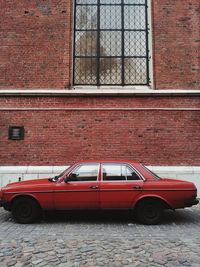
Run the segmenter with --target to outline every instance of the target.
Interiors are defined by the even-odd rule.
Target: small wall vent
[[[24,126],[10,126],[9,129],[9,139],[12,140],[23,140],[24,138]]]

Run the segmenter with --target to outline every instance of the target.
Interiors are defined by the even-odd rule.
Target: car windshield
[[[142,163],[143,168],[145,168],[145,170],[146,170],[153,175],[156,179],[161,180],[162,178],[149,169],[144,165]]]

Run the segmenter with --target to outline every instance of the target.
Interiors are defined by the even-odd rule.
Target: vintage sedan
[[[48,210],[97,209],[128,209],[134,211],[135,216],[141,223],[148,224],[156,224],[160,222],[165,209],[170,209],[174,210],[198,204],[197,195],[197,188],[193,183],[174,179],[160,178],[140,163],[135,161],[88,161],[75,163],[59,175],[48,179],[39,179],[11,183],[1,189],[0,194],[0,205],[12,213],[14,220],[19,223],[31,223],[36,221],[42,217],[43,211]]]

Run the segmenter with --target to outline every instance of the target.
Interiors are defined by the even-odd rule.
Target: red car
[[[88,161],[74,164],[58,176],[52,178],[11,183],[1,189],[0,194],[0,203],[6,210],[11,211],[16,222],[23,223],[30,223],[40,219],[44,210],[58,210],[81,209],[127,209],[134,210],[135,216],[141,223],[148,224],[158,224],[161,220],[164,209],[178,209],[198,204],[197,195],[197,189],[193,183],[189,182],[171,179],[164,179],[157,176],[140,163],[133,161]]]

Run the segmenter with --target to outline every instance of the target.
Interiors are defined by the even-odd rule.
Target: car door
[[[130,165],[117,163],[105,163],[101,165],[101,171],[100,196],[100,204],[101,208],[119,208],[126,209],[132,207],[135,199],[142,192],[143,184],[143,179]]]
[[[80,164],[74,168],[65,180],[60,183],[57,183],[55,192],[54,193],[55,209],[86,209],[90,208],[93,209],[99,208],[100,203],[99,196],[99,183],[98,178],[99,174],[100,164],[96,163],[89,164]]]

